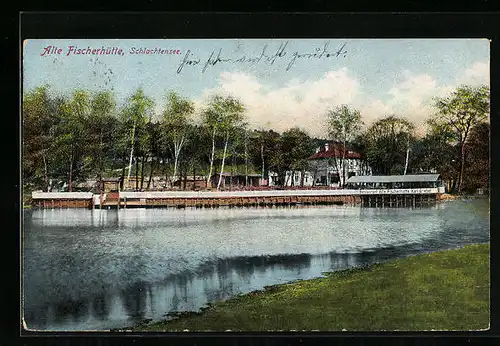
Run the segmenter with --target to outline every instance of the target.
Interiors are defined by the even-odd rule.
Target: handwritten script
[[[219,64],[248,64],[252,65],[262,63],[273,65],[276,61],[283,60],[287,63],[286,68],[287,72],[293,67],[297,60],[325,59],[340,58],[345,58],[347,54],[346,43],[343,43],[340,47],[335,50],[330,50],[329,42],[311,52],[287,51],[288,41],[280,44],[276,50],[270,50],[267,44],[262,48],[260,55],[252,56],[245,55],[236,57],[230,57],[223,52],[222,48],[212,51],[206,60],[196,56],[189,50],[186,51],[177,69],[178,74],[182,72],[184,68],[197,66],[201,67],[201,72],[205,73],[209,68]]]

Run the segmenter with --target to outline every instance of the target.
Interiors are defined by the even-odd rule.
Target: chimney
[[[325,143],[325,151],[328,151],[329,149],[329,143]]]

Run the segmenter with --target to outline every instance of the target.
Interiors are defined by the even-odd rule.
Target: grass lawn
[[[192,313],[175,320],[136,327],[133,331],[222,331],[226,330],[237,331],[319,330],[326,331],[372,331],[459,330],[489,329],[489,293],[490,287],[489,244],[480,244],[452,250],[414,256],[364,268],[332,273],[326,277],[270,287],[264,290],[238,296],[225,302],[217,302],[201,313]]]

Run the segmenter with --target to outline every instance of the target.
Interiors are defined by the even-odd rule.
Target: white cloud
[[[371,100],[363,106],[361,106],[360,111],[362,115],[364,123],[367,125],[372,123],[377,120],[387,115],[394,114],[394,110],[392,106],[378,99],[374,100]]]
[[[416,74],[407,70],[403,72],[400,79],[386,91],[386,97],[378,98],[367,97],[362,92],[362,87],[346,68],[330,71],[319,78],[302,81],[295,78],[283,82],[283,86],[272,89],[260,82],[254,75],[240,72],[224,72],[220,74],[217,87],[204,90],[202,97],[195,102],[198,107],[203,106],[210,95],[217,93],[231,94],[241,99],[247,108],[247,117],[251,126],[257,128],[271,128],[280,132],[296,126],[308,131],[310,135],[323,137],[326,133],[325,128],[325,114],[327,109],[342,104],[348,104],[360,110],[365,125],[369,125],[378,119],[391,114],[408,119],[416,125],[418,135],[425,133],[425,122],[434,111],[432,104],[434,97],[444,97],[454,90],[460,84],[476,85],[489,83],[489,62],[476,62],[456,77],[453,84],[441,85],[430,74]]]
[[[448,85],[439,85],[433,77],[427,74],[414,74],[410,71],[404,71],[402,75],[402,80],[386,92],[388,97],[385,101],[378,99],[370,99],[366,106],[360,107],[366,124],[369,124],[378,119],[387,115],[394,114],[405,118],[413,122],[416,126],[416,130],[418,134],[423,134],[426,128],[425,122],[434,111],[433,105],[433,98],[447,96],[458,86],[462,84],[473,85],[489,84],[489,62],[475,62],[472,66],[466,69],[455,78],[455,83]]]
[[[405,79],[395,87],[389,90],[388,94],[393,97],[388,102],[394,109],[397,114],[407,118],[412,121],[417,125],[421,124],[432,112],[432,97],[444,94],[440,87],[438,87],[436,81],[429,75],[425,74],[415,75],[408,71],[405,71],[403,75]]]
[[[224,93],[231,94],[241,99],[247,108],[247,114],[250,125],[257,128],[262,127],[270,127],[278,131],[283,131],[296,126],[308,131],[310,135],[324,136],[324,114],[329,107],[341,104],[350,104],[359,93],[359,83],[350,76],[346,68],[325,73],[320,79],[301,81],[295,78],[285,82],[283,87],[268,90],[252,75],[240,72],[236,73],[226,72],[221,73],[218,87],[204,91],[202,99],[197,101],[197,105],[202,105],[207,98],[215,93]]]
[[[400,117],[406,118],[416,125],[417,129],[421,128],[432,111],[432,98],[436,96],[441,96],[446,94],[447,88],[439,86],[433,77],[427,74],[422,74],[416,75],[409,71],[404,71],[402,75],[402,80],[387,91],[388,98],[384,101],[379,99],[371,99],[366,106],[360,108],[366,125],[369,125],[380,118],[393,114]]]
[[[490,85],[490,67],[488,61],[484,62],[478,62],[480,61],[474,63],[471,67],[465,70],[464,75],[458,78],[458,82],[461,84],[474,85],[474,86],[481,85]]]

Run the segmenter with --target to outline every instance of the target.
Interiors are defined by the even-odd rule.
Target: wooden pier
[[[436,203],[439,199],[439,194],[413,194],[411,195],[405,194],[401,195],[371,195],[361,196],[361,203],[363,207],[374,207],[379,208],[396,207],[394,208],[403,207],[413,207],[411,208],[426,206]]]
[[[41,193],[33,196],[33,206],[40,208],[86,208],[109,209],[148,208],[174,207],[179,208],[193,207],[198,208],[215,208],[224,206],[235,207],[260,206],[325,205],[360,205],[364,207],[417,207],[434,203],[438,200],[440,193],[437,189],[389,190],[285,190],[224,192],[176,192],[172,191],[164,192],[123,192],[106,194],[68,195],[61,193]]]
[[[399,188],[338,189],[280,190],[234,191],[154,191],[138,192],[124,191],[99,194],[85,193],[33,193],[33,206],[40,208],[71,208],[75,207],[105,209],[150,208],[166,207],[183,208],[189,207],[200,208],[217,208],[222,206],[237,207],[268,206],[318,205],[322,204],[341,205],[360,205],[364,207],[419,207],[429,205],[436,202],[444,191],[443,187],[435,187],[403,189]]]
[[[89,192],[56,192],[50,193],[36,192],[32,192],[32,204],[34,208],[42,208],[46,209],[53,208],[93,208],[94,204],[93,194]]]
[[[334,204],[338,205],[349,204],[359,204],[361,201],[359,196],[341,195],[333,195],[329,196],[245,196],[237,197],[229,196],[207,197],[175,197],[136,198],[125,197],[121,200],[119,205],[115,204],[118,208],[157,207],[169,207],[184,208],[188,207],[203,208],[215,208],[223,206],[235,207],[262,206],[282,206],[305,205]]]

